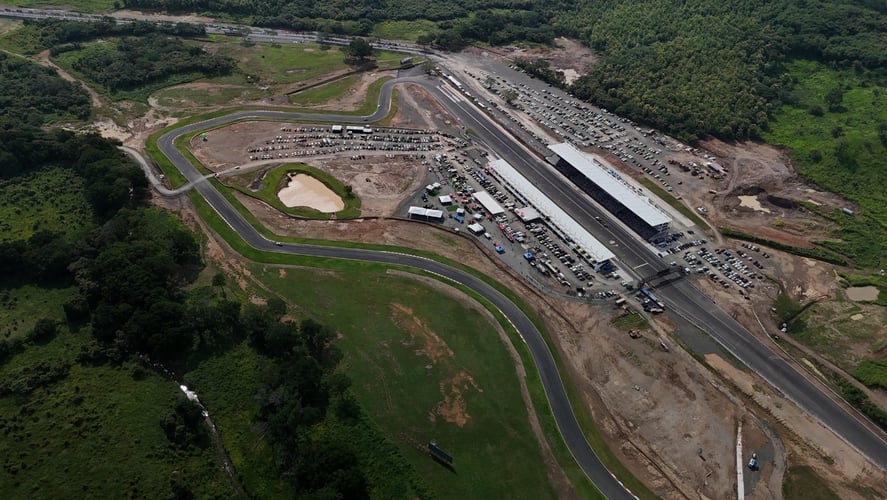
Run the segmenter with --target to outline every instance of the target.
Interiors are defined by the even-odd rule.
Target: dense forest
[[[89,97],[84,90],[57,77],[51,69],[42,67],[15,56],[0,52],[0,110],[0,130],[14,130],[22,123],[37,125],[56,119],[85,119],[90,113]],[[12,158],[0,141],[0,178],[11,169],[18,168],[12,165]]]
[[[83,47],[71,63],[72,68],[92,81],[96,82],[113,92],[131,90],[167,80],[178,75],[198,74],[205,76],[216,76],[230,73],[234,66],[233,61],[229,58],[205,53],[200,47],[185,45],[182,40],[155,33],[139,37],[124,37],[113,43],[99,43]],[[78,45],[71,45],[72,49],[79,49]]]
[[[226,13],[260,25],[368,36],[376,24],[388,20],[431,20],[438,26],[435,32],[419,36],[420,42],[455,51],[474,41],[497,45],[513,42],[551,43],[558,34],[580,38],[603,57],[592,73],[575,82],[570,91],[632,119],[658,127],[688,141],[710,133],[726,139],[760,137],[776,108],[790,98],[792,82],[781,65],[791,58],[809,58],[871,74],[871,78],[883,78],[883,68],[887,66],[887,4],[873,0],[788,0],[777,2],[746,0],[727,2],[715,0],[612,0],[498,1],[494,3],[464,0],[443,4],[403,0],[385,2],[296,1],[220,0],[126,0],[127,7],[186,12]]]
[[[283,321],[287,307],[280,301],[246,307],[222,294],[188,290],[204,265],[195,235],[173,216],[146,203],[147,182],[141,170],[110,141],[93,134],[82,134],[45,127],[55,117],[89,115],[82,89],[32,64],[0,54],[3,78],[11,82],[31,80],[48,94],[35,93],[30,100],[15,101],[12,94],[21,90],[16,84],[0,87],[0,99],[10,104],[0,110],[0,187],[48,168],[69,170],[82,179],[94,219],[81,230],[37,231],[25,239],[4,239],[0,246],[0,306],[12,307],[21,289],[68,290],[61,320],[42,316],[28,331],[11,336],[8,328],[0,342],[0,407],[14,398],[19,414],[0,417],[0,450],[32,439],[30,428],[42,419],[30,415],[51,402],[77,373],[70,405],[65,403],[56,435],[40,435],[41,447],[65,447],[71,454],[100,433],[117,438],[130,432],[129,423],[108,416],[106,431],[96,423],[102,411],[77,408],[100,395],[82,386],[85,370],[107,369],[139,381],[159,365],[184,373],[207,358],[243,343],[253,349],[262,369],[252,390],[260,408],[250,417],[272,448],[274,468],[264,472],[286,483],[294,496],[320,498],[365,498],[387,478],[366,477],[364,459],[358,456],[354,437],[382,441],[350,393],[350,380],[336,370],[342,356],[333,344],[333,331],[312,321]],[[166,498],[228,498],[211,465],[217,459],[199,407],[179,396],[169,408],[145,408],[161,414],[153,428],[167,437],[167,444],[144,458],[157,467],[170,463],[191,464],[170,476],[167,492],[137,490],[145,471],[132,470],[130,478],[108,478],[98,471],[88,478],[94,496],[106,497],[101,487],[131,480],[130,496]],[[6,494],[23,493],[22,473],[42,467],[26,453],[6,457],[0,476]],[[63,344],[52,344],[63,331],[67,333]],[[224,274],[212,279],[215,286],[224,282]],[[176,393],[173,385],[166,381],[168,393]],[[32,116],[25,113],[26,106],[33,106]]]

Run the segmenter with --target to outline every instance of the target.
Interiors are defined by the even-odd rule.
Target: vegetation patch
[[[389,76],[385,76],[374,81],[367,87],[366,94],[364,98],[357,109],[351,110],[335,110],[311,108],[295,108],[291,111],[299,111],[313,113],[320,113],[355,116],[364,116],[372,114],[378,107],[381,93],[381,89],[385,82],[393,78]],[[329,96],[328,101],[342,96],[347,89],[338,89],[334,88],[321,91],[322,87],[318,87],[305,92],[311,92],[311,90],[315,90],[319,93],[310,98]],[[303,94],[301,93],[290,96],[291,99]],[[335,92],[341,91],[338,95],[331,95]]]
[[[801,466],[797,465],[791,467],[787,470],[783,484],[783,494],[786,500],[840,500],[839,496],[829,489],[827,484],[810,466]]]
[[[882,170],[883,159],[887,154],[887,77],[871,72],[831,68],[819,62],[801,60],[787,65],[788,72],[797,83],[792,91],[790,101],[776,112],[769,131],[763,137],[770,142],[786,146],[792,150],[792,160],[804,176],[824,188],[846,197],[859,205],[861,213],[851,217],[839,212],[823,214],[838,223],[842,228],[834,235],[841,241],[828,243],[831,248],[851,258],[862,267],[884,266],[887,261],[887,186]]]
[[[173,382],[131,365],[118,367],[78,365],[74,359],[85,339],[82,334],[74,334],[62,326],[57,337],[46,344],[32,346],[8,361],[0,370],[0,452],[4,456],[0,477],[5,495],[11,497],[39,496],[49,498],[66,497],[76,491],[78,495],[107,498],[132,496],[143,497],[170,495],[193,488],[210,496],[222,497],[231,491],[210,448],[197,446],[181,447],[165,434],[162,425],[179,403],[190,405]]]
[[[76,9],[78,12],[93,13],[99,13],[108,12],[114,9],[118,9],[122,3],[120,0],[76,0]],[[4,4],[25,8],[45,8],[49,6],[65,8],[72,8],[72,0],[5,0]]]
[[[360,79],[360,75],[350,75],[345,77],[323,85],[295,93],[288,96],[290,104],[306,106],[325,103],[332,100],[342,98]]]
[[[128,37],[98,41],[83,45],[77,44],[66,47],[64,51],[60,48],[54,50],[54,59],[62,66],[81,76],[97,88],[103,89],[114,99],[127,99],[146,101],[148,96],[158,89],[208,76],[229,74],[233,68],[233,61],[229,58],[205,53],[199,46],[186,44],[180,39],[157,33],[153,33],[140,37]]]
[[[255,191],[243,185],[244,176],[250,176],[250,180],[258,174],[245,174],[240,177],[240,181],[230,183],[230,187],[250,196],[261,200],[283,213],[303,218],[314,219],[346,219],[360,217],[360,200],[350,188],[330,174],[320,169],[303,164],[288,164],[267,170],[261,182],[261,188]],[[317,179],[331,190],[345,202],[345,208],[334,214],[325,213],[306,207],[288,207],[278,198],[278,192],[288,184],[290,174],[305,174]]]
[[[870,387],[875,387],[883,389],[887,389],[887,360],[876,361],[868,360],[863,360],[853,372],[854,377]]]
[[[276,85],[297,83],[323,75],[348,69],[341,51],[336,48],[326,50],[315,44],[304,44],[283,46],[271,44],[255,44],[247,45],[232,43],[226,36],[221,43],[214,44],[218,49],[217,54],[233,59],[236,63],[239,74],[212,78],[207,81],[221,83],[247,83]]]
[[[437,24],[428,20],[420,19],[407,21],[385,21],[378,24],[372,29],[372,36],[387,40],[409,40],[414,41],[421,36],[434,34],[438,29]]]
[[[30,239],[36,232],[43,231],[71,234],[76,234],[91,228],[93,213],[87,200],[84,181],[73,170],[60,167],[46,167],[6,180],[0,178],[0,242]]]
[[[51,69],[43,67],[19,57],[0,52],[0,143],[15,140],[15,130],[9,130],[9,126],[1,126],[6,122],[26,123],[35,126],[48,122],[66,119],[81,120],[87,118],[90,112],[90,101],[86,93],[80,86],[63,80]],[[8,157],[0,156],[0,177],[3,177]],[[14,143],[6,147],[15,147]]]
[[[636,330],[644,330],[649,328],[649,322],[642,315],[635,311],[629,311],[616,317],[612,320],[612,324],[621,330],[627,331]]]

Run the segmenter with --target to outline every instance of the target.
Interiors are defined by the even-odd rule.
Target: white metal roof
[[[605,166],[578,150],[568,143],[560,143],[547,146],[548,148],[570,164],[596,185],[608,193],[647,224],[654,227],[671,222],[671,218],[659,208],[653,205],[651,199],[628,186],[608,172]]]
[[[503,213],[506,211],[485,191],[480,191],[473,193],[473,197],[483,206],[486,211],[493,215],[498,215]]]
[[[532,183],[515,170],[510,164],[503,160],[490,161],[490,166],[500,177],[525,198],[539,212],[548,218],[550,223],[561,229],[566,235],[570,236],[579,247],[583,248],[594,261],[602,262],[615,257],[613,253],[563,210],[546,196]]]

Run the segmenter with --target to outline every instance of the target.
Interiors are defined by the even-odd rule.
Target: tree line
[[[139,37],[122,37],[109,48],[103,44],[84,47],[77,54],[71,64],[73,69],[105,87],[113,92],[131,90],[164,81],[176,75],[189,74],[199,74],[205,76],[215,76],[228,74],[234,69],[234,61],[227,57],[205,53],[200,47],[187,45],[180,39],[157,33],[152,33]]]
[[[66,81],[58,77],[52,69],[39,66],[19,57],[0,52],[0,178],[7,170],[19,168],[10,164],[14,159],[3,152],[8,148],[15,148],[14,144],[7,144],[2,135],[5,131],[14,133],[21,125],[38,126],[46,122],[64,119],[82,120],[88,117],[90,112],[90,103],[88,95],[80,86]]]
[[[570,36],[582,40],[603,57],[593,71],[565,89],[584,99],[691,141],[709,133],[725,139],[757,138],[766,129],[773,110],[789,99],[792,83],[781,64],[789,58],[809,58],[872,73],[872,78],[882,78],[887,64],[887,7],[875,0],[788,0],[779,2],[699,0],[576,0],[509,0],[490,2],[463,0],[443,4],[404,0],[386,2],[317,0],[126,0],[126,6],[182,12],[213,12],[238,16],[260,25],[352,35],[369,35],[375,26],[387,20],[432,20],[438,29],[418,37],[418,43],[454,51],[476,42],[498,45],[516,42],[551,44],[556,36]]]

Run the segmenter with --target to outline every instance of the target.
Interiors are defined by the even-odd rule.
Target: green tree
[[[373,49],[369,42],[362,38],[355,38],[348,45],[345,50],[348,57],[357,61],[358,62],[365,62],[373,53]]]

